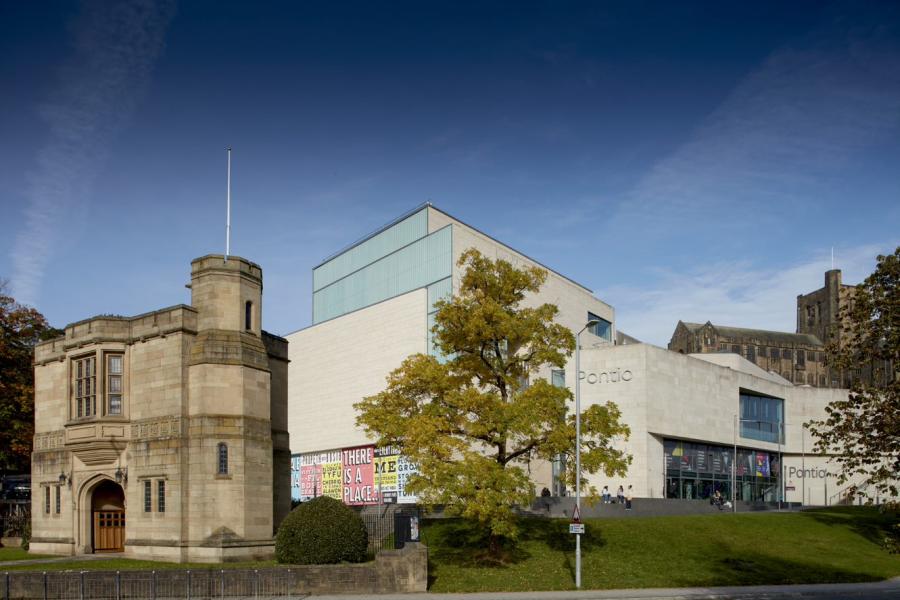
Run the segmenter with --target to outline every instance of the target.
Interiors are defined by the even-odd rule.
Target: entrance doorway
[[[91,497],[92,548],[95,553],[106,552],[120,552],[124,551],[125,525],[124,492],[119,485],[106,479],[98,485],[94,490]]]

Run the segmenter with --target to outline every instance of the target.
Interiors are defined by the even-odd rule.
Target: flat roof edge
[[[338,256],[358,246],[407,218],[426,208],[432,206],[431,202],[425,202],[408,211],[372,232],[353,242],[328,256],[319,263],[313,267],[313,270],[317,269]]]

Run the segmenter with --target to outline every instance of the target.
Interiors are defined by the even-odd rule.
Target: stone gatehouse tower
[[[35,435],[32,468],[32,550],[39,553],[68,554],[120,552],[129,557],[185,561],[225,561],[270,556],[274,548],[273,533],[290,508],[290,454],[287,429],[287,340],[261,331],[262,270],[257,264],[235,256],[208,255],[191,262],[191,306],[180,305],[133,317],[99,316],[66,326],[64,337],[39,344],[35,350]]]

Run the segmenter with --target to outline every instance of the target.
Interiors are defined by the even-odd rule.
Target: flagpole
[[[227,147],[227,196],[226,219],[226,242],[225,259],[226,263],[230,252],[230,240],[231,218],[231,147]]]

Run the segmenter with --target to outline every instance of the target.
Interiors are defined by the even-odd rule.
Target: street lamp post
[[[581,439],[580,382],[581,377],[580,362],[580,335],[587,329],[599,323],[597,319],[593,319],[588,321],[584,327],[576,334],[576,365],[575,400],[576,422],[576,470],[575,474],[576,482],[576,510],[580,516],[580,502],[581,498],[580,491],[581,469],[580,453]],[[576,568],[575,579],[576,589],[581,589],[581,534],[576,532]]]

